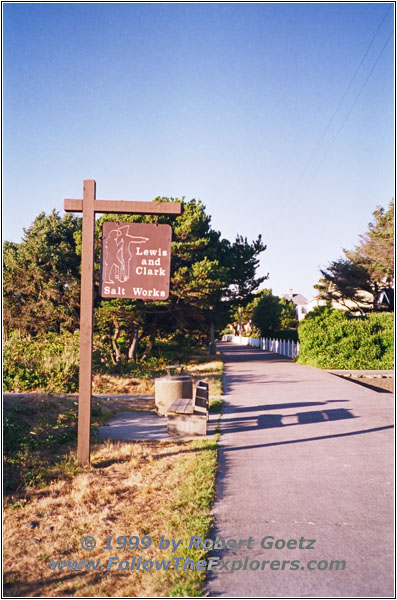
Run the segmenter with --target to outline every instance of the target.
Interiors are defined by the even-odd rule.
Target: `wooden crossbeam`
[[[134,201],[112,200],[94,200],[94,213],[101,213],[128,214],[150,214],[177,215],[181,214],[182,208],[182,204],[178,202],[144,202]],[[83,212],[83,199],[64,199],[64,210],[67,212]]]

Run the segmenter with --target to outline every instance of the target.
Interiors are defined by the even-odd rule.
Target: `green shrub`
[[[274,332],[271,337],[281,340],[288,340],[296,342],[298,341],[298,330],[296,329],[286,329],[282,330],[279,330]]]
[[[44,336],[37,336],[30,339],[21,339],[17,337],[12,337],[4,343],[3,366],[3,379],[4,391],[11,392],[20,392],[41,389],[51,392],[73,392],[77,390],[78,384],[79,349],[79,334],[64,333],[60,334],[50,333]]]
[[[342,310],[338,310],[327,307],[318,307],[307,315],[305,319],[300,323],[298,331],[300,344],[298,360],[299,363],[327,369],[394,369],[394,315],[390,313],[372,313],[365,317],[353,317]]]
[[[50,333],[29,338],[21,338],[16,335],[12,336],[4,343],[3,366],[3,386],[5,392],[15,392],[44,391],[48,393],[72,393],[78,390],[79,362],[79,333],[64,332],[60,334]],[[158,340],[154,347],[151,355],[144,360],[137,362],[123,358],[115,366],[112,362],[109,341],[103,339],[99,334],[95,334],[93,342],[93,373],[106,373],[146,379],[152,379],[165,373],[165,367],[169,364],[183,363],[187,361],[192,350],[189,346],[167,341]],[[201,349],[197,346],[196,351]]]

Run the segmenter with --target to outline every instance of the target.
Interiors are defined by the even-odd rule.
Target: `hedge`
[[[372,313],[365,317],[352,317],[346,311],[333,309],[329,307],[318,307],[307,315],[300,324],[298,330],[300,346],[297,362],[325,369],[394,369],[394,313]]]
[[[279,330],[274,332],[271,336],[266,336],[276,339],[284,340],[288,340],[296,342],[298,342],[298,330],[296,329],[286,329],[282,330]]]

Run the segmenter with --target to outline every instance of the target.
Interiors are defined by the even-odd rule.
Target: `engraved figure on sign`
[[[104,255],[103,265],[104,269],[103,279],[105,283],[115,283],[114,279],[121,283],[128,281],[130,276],[130,264],[132,256],[131,244],[141,244],[146,242],[149,238],[138,236],[129,235],[129,225],[125,225],[112,230],[109,233],[103,241]]]

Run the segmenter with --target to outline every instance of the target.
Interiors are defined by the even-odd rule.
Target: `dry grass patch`
[[[223,364],[219,351],[211,360],[208,360],[208,356],[202,356],[193,357],[189,364],[185,366],[186,373],[191,375],[195,380],[204,379],[209,382],[209,395],[216,397],[222,395],[222,386]]]
[[[93,394],[120,394],[143,395],[154,395],[154,379],[141,379],[119,375],[95,374],[93,378]]]
[[[176,569],[146,571],[142,569],[122,571],[115,567],[108,571],[106,567],[111,556],[131,561],[133,556],[141,556],[143,560],[172,561],[173,555],[158,548],[161,536],[182,541],[176,554],[196,561],[205,557],[206,551],[188,550],[190,536],[210,537],[212,518],[209,510],[214,497],[217,439],[174,443],[146,442],[94,442],[92,452],[92,468],[86,471],[77,467],[75,455],[77,414],[77,395],[22,394],[5,396],[4,405],[7,438],[5,474],[10,484],[10,491],[5,497],[4,522],[4,597],[122,597],[201,596],[205,572]],[[93,425],[100,425],[117,412],[154,409],[154,398],[94,397],[93,402]],[[222,362],[218,356],[212,362],[203,357],[186,369],[195,379],[204,378],[210,382],[210,394],[221,396]],[[153,543],[148,549],[132,550],[104,549],[106,538],[124,536],[151,536]],[[51,570],[51,559],[55,561],[100,561],[105,570]],[[84,535],[94,536],[99,544],[92,552],[84,551],[79,543]],[[219,410],[219,401],[213,398],[213,409]]]
[[[73,452],[76,445],[78,395],[72,394],[22,393],[24,394],[5,394],[4,399],[4,468],[6,493],[23,494],[26,487],[46,484],[53,479],[64,474],[72,475],[77,471]],[[101,376],[110,390],[106,392],[97,384],[96,393],[110,394],[102,398],[94,395],[92,406],[92,424],[94,428],[103,424],[117,413],[132,411],[155,411],[154,395],[145,394],[137,397],[121,397],[126,392],[142,390],[148,393],[151,389],[148,380],[142,380],[139,388],[135,389],[131,388],[131,378],[107,376]],[[216,396],[210,400],[211,411],[219,411],[222,388],[222,378],[223,364],[219,355],[209,362],[207,356],[197,357],[184,369],[196,379],[205,378],[210,383],[210,396]],[[112,396],[120,393],[119,397]],[[154,386],[153,380],[150,385]]]
[[[93,378],[93,394],[119,394],[142,395],[154,395],[155,386],[154,381],[154,377],[150,378],[143,378],[131,377],[120,375],[95,374]],[[185,373],[190,375],[196,380],[204,377],[210,384],[210,394],[215,395],[221,395],[221,384],[219,384],[223,370],[223,364],[219,353],[210,360],[208,354],[201,353],[192,357],[188,363],[182,363]],[[155,376],[161,376],[166,374],[165,370]]]
[[[92,469],[85,471],[77,467],[75,455],[77,416],[77,396],[66,394],[35,394],[5,395],[4,403],[5,429],[5,468],[6,488],[4,518],[4,590],[5,597],[91,597],[201,596],[205,572],[174,569],[153,571],[112,569],[103,571],[51,570],[51,560],[101,561],[105,566],[110,556],[118,556],[120,560],[131,560],[133,555],[142,556],[143,560],[170,560],[173,556],[157,547],[162,535],[170,539],[183,539],[177,553],[196,561],[204,557],[205,551],[188,551],[187,545],[191,536],[209,537],[212,519],[210,509],[214,495],[217,443],[216,439],[174,443],[144,442],[97,442],[93,444]],[[116,413],[128,410],[154,410],[154,397],[129,398],[95,397],[93,401],[93,426],[100,425]],[[219,356],[212,361],[202,357],[186,369],[195,379],[204,378],[210,382],[210,394],[221,396],[222,362]],[[103,549],[107,537],[130,536],[152,536],[153,544],[146,550]],[[85,534],[97,538],[98,546],[90,554],[81,548],[80,541]],[[213,399],[213,409],[219,410],[219,400]]]
[[[104,419],[110,417],[119,412],[138,411],[155,412],[155,403],[154,396],[130,397],[127,396],[123,397],[112,397],[110,396],[101,398],[97,396],[94,396],[94,400],[97,406],[101,408],[102,414]]]
[[[26,393],[24,394],[5,394],[3,398],[3,412],[4,416],[3,437],[4,461],[4,489],[6,494],[23,495],[26,487],[46,484],[54,478],[76,472],[76,463],[73,452],[76,446],[78,395]],[[94,428],[101,425],[117,413],[132,410],[154,410],[154,398],[94,398],[92,404],[92,424]]]
[[[183,539],[184,553],[191,535],[208,536],[211,524],[210,507],[214,494],[214,482],[216,463],[216,441],[201,440],[196,442],[166,443],[106,443],[96,448],[92,456],[92,468],[69,479],[57,481],[45,488],[28,490],[24,503],[6,506],[4,513],[4,556],[5,596],[50,597],[74,596],[79,597],[133,597],[183,595],[200,596],[204,572],[174,570],[164,571],[122,570],[96,571],[51,570],[50,560],[101,560],[101,564],[106,565],[110,556],[116,556],[121,560],[131,560],[134,555],[142,556],[144,560],[167,559],[166,552],[157,548],[161,537]],[[103,550],[106,538],[124,536],[151,536],[153,543],[147,550]],[[97,541],[97,547],[91,553],[81,549],[80,540],[84,535],[92,535]],[[189,557],[197,561],[205,553],[189,551]]]

